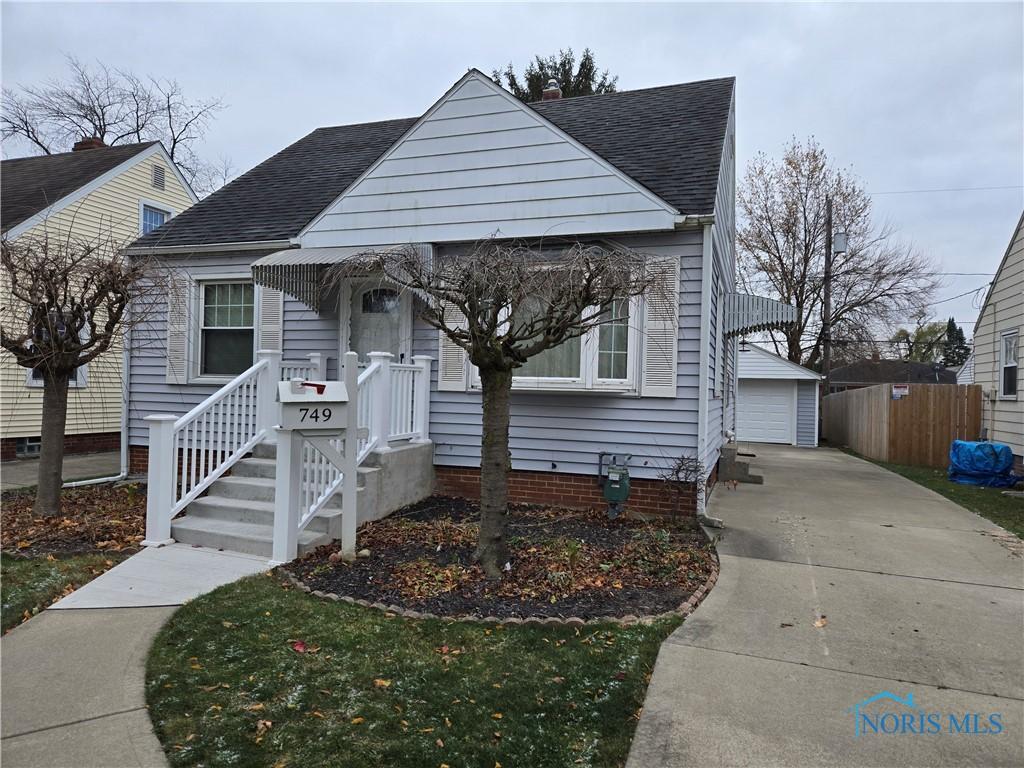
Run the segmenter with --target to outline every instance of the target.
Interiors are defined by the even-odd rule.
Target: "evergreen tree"
[[[962,328],[956,322],[952,317],[947,321],[943,351],[943,365],[948,368],[962,366],[970,354],[971,349],[967,342]]]
[[[543,91],[549,80],[553,79],[558,82],[564,98],[616,92],[617,76],[610,78],[608,70],[598,72],[594,54],[589,48],[585,49],[577,67],[573,50],[571,48],[545,58],[538,55],[527,67],[521,81],[515,72],[511,61],[503,71],[494,69],[492,79],[507,89],[521,101],[532,102],[541,100]]]

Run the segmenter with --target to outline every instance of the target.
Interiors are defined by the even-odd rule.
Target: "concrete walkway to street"
[[[120,451],[65,455],[63,462],[63,478],[65,482],[116,476],[120,470]],[[35,486],[38,478],[38,458],[12,460],[0,464],[0,490],[6,491]]]
[[[0,760],[5,768],[147,768],[166,765],[163,751],[155,736],[145,706],[144,683],[146,657],[154,636],[181,604],[219,586],[268,568],[265,558],[176,544],[156,549],[145,549],[102,575],[0,639],[0,717]]]
[[[726,522],[718,547],[721,564],[720,578],[701,607],[662,645],[630,756],[628,768],[719,766],[1024,766],[1024,564],[1014,536],[930,491],[870,463],[834,450],[745,445],[753,453],[752,468],[764,475],[764,486],[716,487],[709,511]],[[978,713],[983,725],[994,712],[1000,714],[1001,734],[956,734],[952,714],[963,724],[963,714]],[[942,733],[914,733],[934,713]],[[903,732],[873,733],[870,722]],[[884,696],[873,703],[866,700],[885,691],[907,703]]]

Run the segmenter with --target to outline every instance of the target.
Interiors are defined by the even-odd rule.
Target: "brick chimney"
[[[549,80],[542,93],[542,101],[557,100],[562,98],[562,92],[558,81],[553,78]]]
[[[871,360],[872,362],[876,363],[880,362],[880,354],[878,350],[874,350],[872,353]]]
[[[102,148],[106,146],[102,139],[98,137],[85,137],[73,144],[72,151],[79,151]]]

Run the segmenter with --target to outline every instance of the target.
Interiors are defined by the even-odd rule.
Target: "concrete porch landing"
[[[187,544],[176,543],[165,547],[147,548],[103,574],[53,605],[48,610],[151,607],[179,605],[224,584],[270,569],[265,557],[191,546]]]

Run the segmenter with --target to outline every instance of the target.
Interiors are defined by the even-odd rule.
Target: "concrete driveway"
[[[756,445],[751,467],[765,476],[764,486],[716,487],[710,513],[726,521],[718,547],[721,563],[720,579],[703,604],[662,646],[630,755],[629,768],[660,766],[1024,766],[1024,566],[1017,540],[1002,529],[906,479],[838,451]],[[995,729],[989,716],[996,715],[1002,732],[970,733],[956,731]]]

